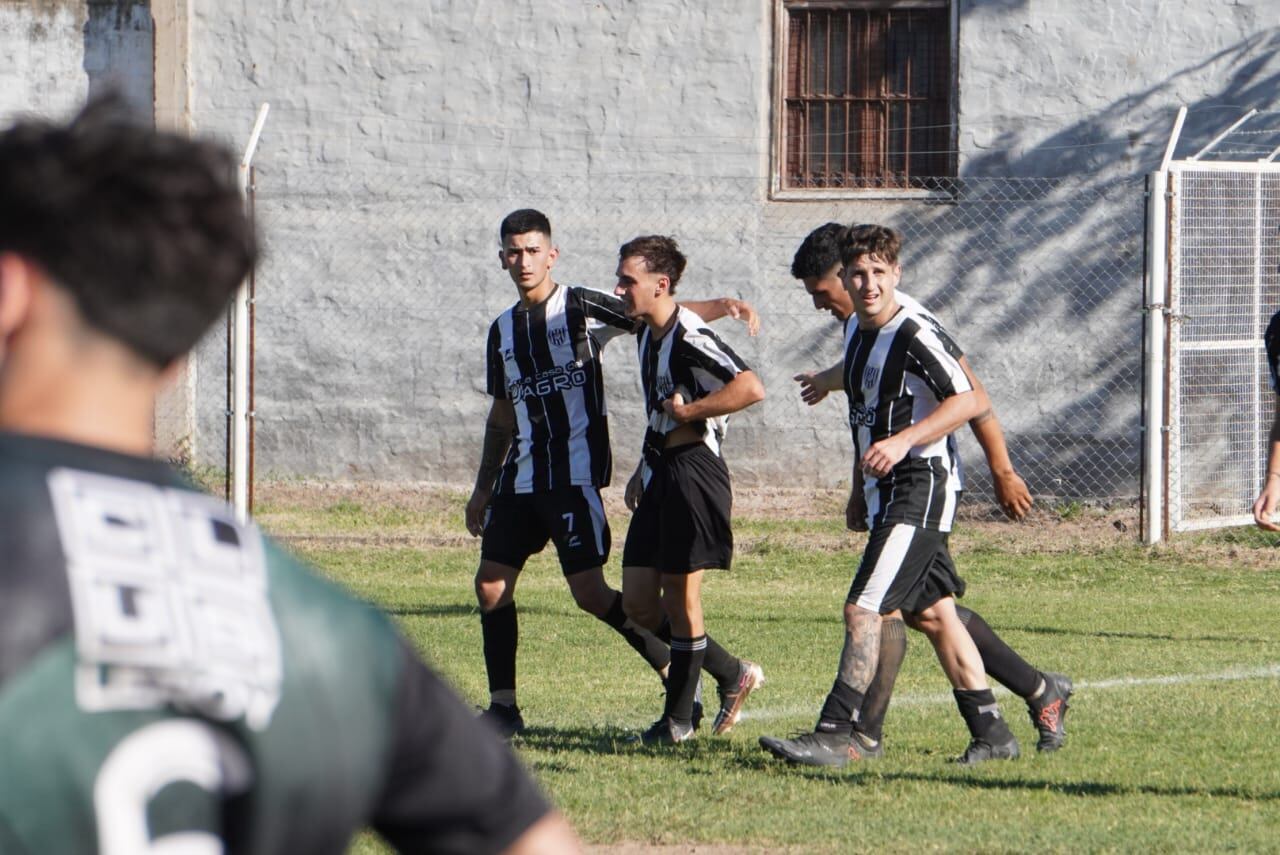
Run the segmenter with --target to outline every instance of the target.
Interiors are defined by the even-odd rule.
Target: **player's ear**
[[[508,269],[508,264],[505,249],[500,249],[498,253],[500,265],[504,271]]]
[[[36,278],[42,275],[33,264],[15,253],[3,252],[0,256],[0,339],[8,338],[26,319],[31,302],[32,291]]]
[[[554,264],[558,257],[558,246],[552,245],[548,252],[548,268],[550,269]]]

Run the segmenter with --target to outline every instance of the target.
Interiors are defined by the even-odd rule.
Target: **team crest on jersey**
[[[551,343],[556,347],[564,346],[568,339],[568,333],[566,329],[562,328],[555,328],[550,331],[549,336]]]
[[[864,389],[874,388],[878,382],[880,375],[880,366],[868,366],[864,372],[862,385]]]

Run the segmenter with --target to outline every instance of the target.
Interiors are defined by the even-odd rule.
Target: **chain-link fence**
[[[724,452],[739,483],[817,488],[847,483],[851,449],[842,395],[806,408],[790,379],[797,371],[826,367],[841,356],[841,328],[831,317],[815,311],[801,284],[788,275],[792,255],[809,230],[825,222],[885,222],[905,233],[902,289],[920,299],[952,329],[996,404],[1016,464],[1041,499],[1114,501],[1136,497],[1139,477],[1143,191],[1141,180],[987,178],[929,179],[929,199],[771,202],[766,179],[648,175],[464,174],[382,162],[375,170],[275,164],[264,146],[254,200],[268,251],[256,277],[256,475],[468,482],[473,477],[488,400],[484,393],[484,347],[488,325],[517,295],[498,262],[497,224],[512,208],[537,206],[551,217],[560,254],[554,273],[556,281],[612,290],[617,246],[640,233],[674,234],[690,260],[678,297],[739,296],[757,305],[765,325],[754,340],[729,320],[718,322],[726,338],[765,380],[768,400],[733,418]],[[619,471],[634,465],[643,425],[634,352],[626,341],[613,343],[604,360]],[[203,347],[199,391],[201,457],[216,465],[223,443],[224,354],[216,333]],[[971,492],[989,496],[991,482],[976,445],[966,431],[962,442]]]
[[[1176,163],[1171,175],[1169,372],[1168,520],[1173,531],[1251,523],[1251,506],[1262,482],[1274,401],[1267,372],[1263,338],[1270,317],[1280,303],[1280,164]]]

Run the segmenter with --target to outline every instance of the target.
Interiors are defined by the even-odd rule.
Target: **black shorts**
[[[565,576],[605,565],[608,559],[611,543],[611,535],[598,489],[594,487],[568,487],[546,492],[518,494],[503,493],[494,495],[486,512],[481,549],[481,558],[521,570],[530,555],[540,552],[549,540],[554,542]]]
[[[851,586],[846,602],[883,615],[900,608],[908,611],[921,611],[946,595],[963,593],[965,585],[957,574],[947,547],[948,533],[902,524],[878,526],[871,532],[861,563]]]
[[[732,495],[729,474],[723,459],[701,443],[692,443],[664,451],[652,474],[629,526],[623,553],[623,567],[652,567],[663,573],[681,574],[712,568],[729,569],[732,560],[733,542],[731,523]]]

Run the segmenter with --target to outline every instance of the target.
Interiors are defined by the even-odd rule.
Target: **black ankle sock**
[[[708,635],[706,639],[706,645],[705,658],[702,666],[721,686],[729,686],[736,685],[740,675],[740,660],[727,651]]]
[[[852,733],[855,717],[863,705],[863,693],[857,691],[837,678],[825,701],[820,714],[817,730],[832,733]]]
[[[608,611],[598,618],[619,633],[629,645],[638,652],[655,671],[660,671],[668,666],[670,659],[670,652],[668,646],[650,633],[641,630],[627,618],[622,603],[622,595],[616,592],[613,601]]]
[[[516,606],[513,602],[505,606],[481,614],[483,648],[490,692],[499,691],[514,691],[516,687],[516,654],[518,642],[518,623]]]
[[[706,646],[705,635],[692,638],[673,637],[671,644],[671,661],[667,681],[667,694],[663,713],[670,720],[685,726],[691,726],[693,704],[698,684],[698,676],[702,667]]]
[[[907,636],[904,622],[898,618],[881,623],[879,656],[876,673],[865,694],[858,718],[857,730],[878,743],[883,737],[883,724],[898,674],[907,649]]]
[[[740,660],[733,656],[709,636],[704,636],[707,642],[705,656],[702,667],[716,679],[718,684],[725,685],[736,682],[739,676]],[[672,642],[671,630],[669,622],[665,617],[654,634],[658,639],[669,644]]]
[[[953,693],[959,710],[967,725],[971,736],[993,745],[1003,744],[1012,738],[1012,734],[1000,712],[993,693],[990,689],[980,690],[968,690],[954,689]]]
[[[1041,674],[1021,657],[995,633],[980,615],[967,608],[957,605],[956,612],[966,627],[980,653],[986,673],[1021,697],[1028,698],[1039,688]]]

